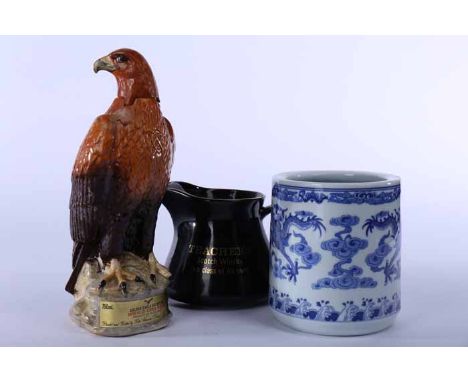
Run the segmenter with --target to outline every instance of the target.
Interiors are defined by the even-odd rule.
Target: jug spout
[[[169,183],[164,197],[161,203],[165,206],[174,222],[175,224],[185,210],[186,213],[189,210],[190,196],[189,192],[186,190],[196,186],[185,182],[181,182],[175,181]]]
[[[260,217],[262,219],[270,213],[271,207],[263,207],[264,195],[258,192],[233,189],[206,188],[185,182],[176,181],[169,183],[165,196],[162,202],[169,212],[174,222],[183,218],[186,220],[198,219],[209,220],[240,220]]]

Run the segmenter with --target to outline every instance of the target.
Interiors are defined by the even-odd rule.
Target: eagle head
[[[151,69],[145,58],[138,52],[131,49],[123,48],[114,51],[107,55],[95,61],[93,67],[95,73],[104,70],[113,74],[117,80],[118,86],[118,96],[124,98],[126,104],[132,104],[136,98],[155,98],[159,103],[159,96],[155,80]]]

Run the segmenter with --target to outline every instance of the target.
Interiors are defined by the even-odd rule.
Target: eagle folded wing
[[[104,223],[107,212],[108,199],[112,188],[113,176],[114,124],[106,114],[97,118],[94,122],[81,146],[76,159],[72,174],[72,189],[70,203],[70,226],[72,239],[77,243],[92,243],[98,241],[100,229]],[[77,259],[73,259],[74,264]]]

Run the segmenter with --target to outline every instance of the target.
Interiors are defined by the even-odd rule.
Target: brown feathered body
[[[120,91],[122,86],[119,82],[119,95],[105,114],[98,117],[94,122],[80,147],[72,172],[72,189],[70,203],[70,219],[71,235],[74,242],[73,259],[73,272],[65,289],[72,294],[80,270],[86,261],[100,256],[104,262],[117,258],[126,250],[146,260],[153,247],[157,213],[169,181],[174,151],[174,138],[172,128],[168,120],[162,115],[156,90],[146,96],[145,92],[140,92],[141,96],[135,95],[137,89],[131,88],[125,93]],[[156,86],[150,71],[152,83]]]

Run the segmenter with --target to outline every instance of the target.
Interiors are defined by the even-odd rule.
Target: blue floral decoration
[[[352,191],[345,189],[323,189],[300,187],[287,185],[283,185],[276,183],[273,187],[272,194],[273,198],[281,201],[305,203],[315,203],[320,204],[324,202],[350,205],[351,204],[361,205],[362,204],[377,205],[389,203],[399,199],[401,190],[399,185],[392,186],[381,188],[370,188],[357,191]]]
[[[377,320],[391,316],[399,312],[401,308],[400,296],[399,293],[395,293],[390,297],[384,296],[375,300],[371,298],[364,298],[359,302],[351,300],[345,301],[338,307],[334,306],[327,300],[316,301],[315,304],[304,298],[298,298],[294,301],[287,293],[279,292],[276,288],[271,288],[269,298],[269,304],[271,308],[280,313],[297,318],[316,321],[335,322],[353,322]]]

